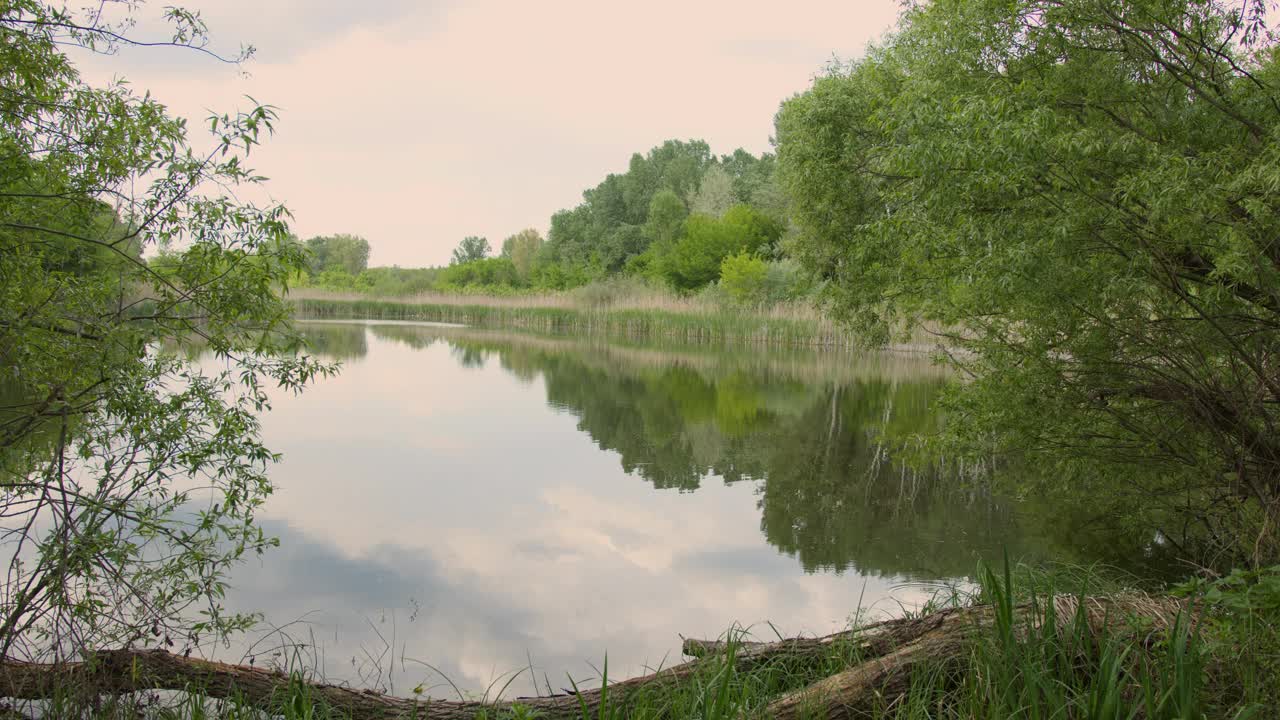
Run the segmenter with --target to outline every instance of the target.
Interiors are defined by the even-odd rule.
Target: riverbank
[[[982,569],[976,589],[966,593],[954,589],[916,613],[885,621],[860,623],[849,630],[819,638],[765,641],[742,629],[732,629],[718,640],[685,640],[682,650],[691,660],[619,682],[610,676],[607,657],[594,681],[537,679],[546,692],[538,696],[504,700],[508,680],[533,668],[506,675],[481,696],[467,696],[455,687],[456,701],[428,697],[448,693],[449,680],[417,686],[409,698],[327,684],[302,668],[277,670],[206,662],[157,651],[113,651],[89,662],[64,666],[0,665],[10,697],[53,698],[41,716],[143,717],[150,718],[262,717],[362,720],[369,718],[479,719],[698,718],[867,718],[883,720],[1038,717],[1101,720],[1271,717],[1277,697],[1275,611],[1239,602],[1280,575],[1269,572],[1244,585],[1222,582],[1154,594],[1119,588],[1062,592],[1050,581],[1025,582],[1028,575]],[[177,705],[160,702],[154,690],[179,692]],[[96,710],[83,711],[90,696]]]
[[[503,328],[586,337],[672,340],[682,342],[768,347],[856,348],[865,345],[862,338],[806,300],[747,307],[707,296],[680,297],[662,291],[621,283],[588,287],[575,292],[502,296],[459,294],[426,294],[402,298],[379,298],[306,289],[292,291],[288,297],[302,319],[362,319],[456,323],[481,328]],[[894,351],[928,353],[937,348],[939,339],[921,327],[906,340],[888,347]]]

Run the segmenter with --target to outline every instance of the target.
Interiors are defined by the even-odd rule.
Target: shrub
[[[703,286],[720,278],[721,265],[727,256],[743,252],[754,253],[779,240],[783,227],[774,219],[748,206],[740,205],[730,209],[721,219],[703,215],[693,215],[685,222],[685,235],[657,262],[658,274],[676,289],[692,290]]]
[[[506,286],[515,287],[521,284],[519,276],[511,259],[500,257],[494,257],[456,264],[443,269],[439,275],[439,284],[446,287],[462,287],[478,285],[491,286]]]
[[[734,300],[740,303],[756,303],[764,299],[769,271],[769,267],[763,260],[746,252],[724,258],[721,264],[720,276],[721,285]]]
[[[803,296],[810,290],[812,285],[811,280],[797,261],[790,259],[783,259],[766,263],[766,276],[764,282],[764,297],[769,302],[779,302],[793,300]]]

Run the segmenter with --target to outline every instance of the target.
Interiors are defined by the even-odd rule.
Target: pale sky
[[[157,96],[199,133],[210,110],[224,112],[247,107],[246,95],[280,108],[277,135],[250,159],[252,167],[270,178],[270,193],[291,207],[299,236],[344,232],[364,235],[372,245],[371,265],[417,266],[447,263],[451,249],[467,234],[485,235],[496,249],[504,237],[530,226],[545,234],[552,212],[580,203],[582,191],[626,167],[630,156],[669,139],[705,139],[717,155],[742,147],[756,154],[770,149],[773,116],[782,100],[804,89],[832,58],[853,59],[891,26],[899,10],[896,0],[756,2],[752,0],[609,2],[605,0],[547,0],[543,2],[424,0],[192,0],[182,5],[199,11],[210,27],[214,49],[232,56],[242,42],[259,48],[244,77],[234,68],[190,52],[165,48],[127,51],[116,57],[77,57],[87,78],[96,82],[118,74]],[[154,38],[161,3],[142,6],[136,36]]]

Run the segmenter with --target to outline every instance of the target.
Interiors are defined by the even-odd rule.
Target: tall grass
[[[985,604],[993,608],[994,622],[969,638],[961,653],[913,667],[905,696],[872,709],[870,717],[880,720],[1042,719],[1047,720],[1174,720],[1275,718],[1277,698],[1262,694],[1222,693],[1221,688],[1250,680],[1247,670],[1222,661],[1231,650],[1201,617],[1183,616],[1167,627],[1151,629],[1140,614],[1125,622],[1090,623],[1085,596],[1110,591],[1089,579],[1071,585],[1078,598],[1066,616],[1059,616],[1063,587],[1035,573],[1014,573],[1007,562],[1001,571],[980,568],[978,587],[966,593],[956,592],[926,607],[926,614],[951,605]],[[598,682],[606,691],[604,701],[596,708],[580,705],[580,720],[686,718],[709,720],[764,717],[773,700],[861,662],[855,642],[833,643],[819,662],[799,663],[786,656],[742,670],[736,660],[746,631],[736,628],[727,633],[728,652],[704,660],[688,682],[632,692],[620,698],[607,692],[609,682],[607,661]],[[235,699],[214,701],[192,692],[169,703],[115,701],[88,706],[56,699],[32,714],[44,717],[141,717],[177,720],[278,717],[292,719],[336,720],[342,716],[317,702],[299,676],[265,712]],[[537,717],[527,708],[516,704],[480,710],[476,716],[488,719]]]
[[[780,346],[858,347],[861,339],[808,300],[752,305],[739,305],[713,291],[684,297],[638,282],[616,281],[593,284],[569,292],[511,295],[443,294],[431,293],[395,299],[375,299],[360,294],[336,293],[303,288],[288,294],[303,319],[365,319],[446,322],[486,328],[515,328],[540,332],[612,337],[672,339],[687,342]],[[929,350],[936,344],[936,338],[922,328],[897,350]]]

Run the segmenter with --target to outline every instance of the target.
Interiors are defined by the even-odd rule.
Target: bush
[[[344,270],[338,269],[329,269],[314,275],[310,282],[311,286],[334,291],[352,291],[356,289],[356,277]]]
[[[357,287],[363,292],[379,296],[399,296],[420,294],[434,289],[437,277],[440,272],[438,268],[419,268],[378,267],[367,269],[357,277]]]
[[[748,253],[745,252],[727,257],[721,262],[720,276],[721,285],[734,300],[740,303],[757,303],[764,299],[769,268],[763,260]]]
[[[792,300],[802,297],[812,289],[812,283],[810,278],[797,261],[789,259],[766,262],[767,273],[764,282],[764,290],[765,300],[772,303]]]
[[[730,209],[722,219],[704,215],[693,215],[685,222],[685,235],[665,254],[657,261],[658,274],[676,289],[691,290],[707,285],[720,277],[721,265],[727,256],[743,252],[754,253],[775,242],[781,237],[782,227],[776,220],[748,206],[740,205]]]
[[[589,283],[573,291],[573,297],[581,304],[595,308],[605,308],[615,305],[624,300],[652,294],[650,286],[641,279],[615,276],[610,278]]]
[[[593,265],[564,263],[556,261],[552,261],[541,264],[535,264],[530,276],[530,284],[535,288],[550,290],[565,290],[580,287],[602,277],[604,272],[598,267]]]
[[[509,258],[493,257],[452,265],[440,271],[439,282],[441,286],[453,288],[480,285],[518,287],[521,282],[513,262]]]

